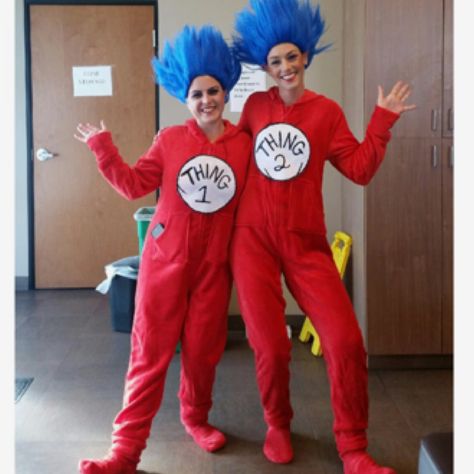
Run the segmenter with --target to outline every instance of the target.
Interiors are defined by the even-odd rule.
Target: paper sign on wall
[[[74,97],[101,96],[112,96],[112,81],[111,66],[73,66],[72,69]]]
[[[261,69],[255,66],[251,65],[242,64],[242,72],[238,82],[231,91],[230,100],[230,108],[231,112],[241,112],[248,96],[257,91],[264,91],[267,89],[266,84],[266,73]]]

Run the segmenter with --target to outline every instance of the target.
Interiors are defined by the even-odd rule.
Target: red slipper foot
[[[222,448],[226,443],[226,439],[225,435],[216,428],[211,425],[207,423],[191,426],[185,425],[185,429],[188,434],[191,435],[196,444],[204,450],[208,452],[214,452]]]
[[[365,451],[354,451],[346,453],[342,458],[344,465],[344,474],[396,474],[395,470],[391,468],[378,465]]]
[[[267,432],[263,450],[264,454],[268,460],[274,463],[283,464],[291,462],[294,455],[291,443],[290,430],[283,428],[270,427]]]
[[[102,459],[89,459],[81,460],[78,467],[81,474],[136,474],[136,464],[112,454]]]

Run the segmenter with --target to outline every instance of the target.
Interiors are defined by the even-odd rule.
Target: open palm
[[[411,87],[406,83],[402,81],[398,81],[393,87],[386,97],[384,93],[382,86],[378,85],[378,96],[377,105],[398,114],[415,109],[416,105],[413,104],[409,105],[405,105],[405,102],[411,93]]]
[[[79,135],[74,134],[74,138],[84,143],[85,143],[93,136],[103,132],[107,130],[104,122],[101,119],[100,124],[100,128],[96,126],[89,123],[83,124],[82,123],[78,124],[77,129]]]

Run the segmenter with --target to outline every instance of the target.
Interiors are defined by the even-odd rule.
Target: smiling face
[[[282,92],[287,92],[302,93],[304,90],[304,72],[307,61],[307,53],[302,53],[298,47],[291,43],[282,43],[273,47],[269,52],[267,59],[267,64],[263,67],[266,71],[273,79]]]
[[[225,92],[219,82],[211,76],[198,76],[192,82],[189,88],[188,95],[186,101],[188,108],[200,127],[204,129],[217,125],[221,122],[225,103]]]

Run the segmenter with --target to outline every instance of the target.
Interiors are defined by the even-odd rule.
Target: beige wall
[[[26,124],[25,99],[23,21],[23,0],[15,0],[16,8],[16,66],[16,131],[15,142],[16,146],[15,159],[15,217],[15,277],[28,277],[28,251],[27,176]],[[230,38],[235,14],[248,3],[244,0],[169,0],[159,0],[159,45],[162,46],[165,38],[170,38],[186,23],[201,25],[205,23],[213,23],[222,30],[226,38]],[[323,14],[327,21],[328,31],[325,37],[327,41],[334,43],[332,50],[316,57],[307,73],[306,82],[307,87],[328,96],[342,104],[343,28],[343,0],[321,0],[321,7]],[[342,177],[331,167],[327,167],[323,189],[326,211],[326,218],[329,236],[342,226],[341,213]],[[189,117],[186,107],[175,99],[170,97],[165,91],[161,91],[159,104],[161,126],[180,123]],[[288,303],[287,314],[297,314],[302,313],[292,298],[287,294]],[[234,122],[238,120],[239,114],[230,112],[227,107],[225,117]],[[231,305],[231,312],[238,312],[234,294]]]

